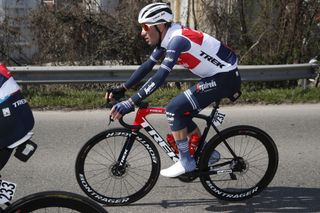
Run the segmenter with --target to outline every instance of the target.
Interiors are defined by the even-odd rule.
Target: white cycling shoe
[[[179,159],[179,161],[175,163],[175,164],[170,167],[166,169],[161,170],[160,173],[163,176],[173,178],[181,175],[185,173],[186,173],[186,171],[184,167],[182,165],[180,161]]]

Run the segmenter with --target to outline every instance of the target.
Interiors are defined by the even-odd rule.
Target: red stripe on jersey
[[[181,53],[177,62],[179,65],[183,65],[185,67],[189,69],[192,69],[196,67],[201,61],[189,53]]]
[[[11,73],[10,72],[5,65],[0,63],[0,74],[6,77],[6,78],[10,78],[11,77]]]
[[[191,41],[200,45],[202,44],[204,35],[203,34],[202,32],[196,31],[189,28],[183,28],[182,31],[182,35],[190,39]]]

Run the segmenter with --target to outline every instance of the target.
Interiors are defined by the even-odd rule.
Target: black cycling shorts
[[[186,128],[188,129],[188,132],[192,132],[196,128],[196,124],[192,121],[192,117],[197,114],[203,109],[215,101],[221,100],[223,98],[228,98],[232,99],[232,97],[235,93],[240,92],[241,84],[241,79],[239,71],[236,69],[231,71],[217,74],[211,77],[201,79],[198,83],[176,97],[172,99],[169,103],[166,108],[166,113],[169,124],[172,131],[177,131]],[[188,112],[189,116],[185,116]]]

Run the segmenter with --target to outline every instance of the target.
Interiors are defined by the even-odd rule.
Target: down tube
[[[141,125],[146,131],[162,149],[174,162],[176,162],[180,159],[178,157],[173,150],[173,149],[160,135],[152,126],[144,117],[143,119],[143,123],[142,121]]]

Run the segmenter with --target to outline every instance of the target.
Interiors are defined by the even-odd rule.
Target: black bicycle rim
[[[49,191],[47,192],[42,192],[30,195],[19,200],[15,202],[4,211],[10,213],[14,213],[19,212],[23,213],[30,212],[74,212],[89,213],[87,212],[94,213],[103,213],[108,212],[98,204],[92,201],[85,197],[72,193],[68,192],[56,191]]]
[[[257,128],[249,126],[237,126],[225,130],[221,133],[238,156],[243,157],[246,167],[242,172],[227,173],[230,168],[230,164],[225,167],[217,168],[217,170],[222,170],[225,172],[218,175],[205,176],[201,177],[201,181],[208,192],[221,199],[225,200],[234,201],[247,199],[261,192],[272,180],[276,172],[278,164],[278,151],[271,137],[269,136],[263,131]],[[213,150],[221,151],[221,159],[215,164],[218,165],[224,163],[222,162],[232,160],[231,154],[227,155],[228,151],[223,144],[221,139],[215,136],[208,144],[205,148],[206,149],[201,160],[201,170],[206,171],[208,168],[209,159]],[[219,147],[224,147],[223,150]],[[258,175],[260,171],[261,176]]]
[[[77,180],[82,190],[91,198],[100,203],[113,206],[127,205],[140,199],[146,195],[154,186],[158,178],[160,170],[160,160],[158,152],[155,147],[145,135],[138,133],[137,139],[138,143],[135,141],[128,157],[128,172],[123,176],[115,177],[112,173],[112,169],[124,143],[124,138],[120,141],[118,141],[107,148],[94,148],[99,144],[105,143],[109,144],[110,141],[105,142],[104,140],[116,140],[112,137],[125,135],[127,137],[131,132],[130,130],[119,128],[121,129],[116,129],[108,130],[99,134],[88,141],[80,151],[77,158],[76,167],[76,172]],[[93,176],[104,175],[104,179],[102,178],[101,187],[93,186]],[[89,165],[91,160],[94,164],[99,164],[103,167],[101,172],[97,169],[85,168],[85,164]],[[133,159],[138,160],[142,162],[141,166],[137,167],[132,166]],[[139,189],[135,189],[131,185],[131,181],[141,185]],[[141,153],[145,153],[145,157],[136,156],[137,150],[142,150]],[[114,148],[116,151],[106,154],[109,148],[111,150]],[[99,152],[93,157],[89,154],[93,152]],[[112,156],[113,160],[105,160],[102,158],[111,158]],[[103,161],[95,159],[98,155]],[[123,190],[126,191],[126,195],[119,192]],[[142,176],[145,169],[146,177]],[[98,175],[91,175],[94,171]],[[141,178],[143,182],[139,183],[139,178]],[[94,180],[100,185],[100,181]],[[132,179],[129,181],[125,179],[125,178]],[[146,161],[146,157],[151,160]],[[113,194],[114,190],[118,193]],[[113,145],[121,147],[112,147]],[[134,178],[130,177],[131,174]],[[146,162],[144,166],[144,161]]]

